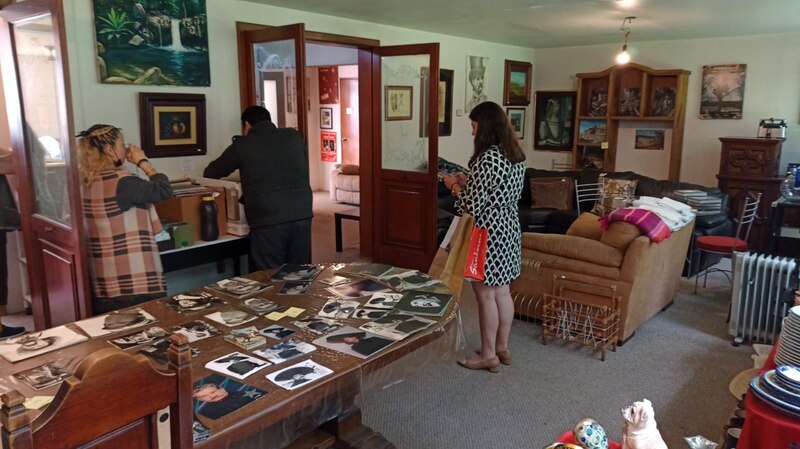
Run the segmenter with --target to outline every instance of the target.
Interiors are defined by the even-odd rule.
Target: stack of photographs
[[[179,333],[186,336],[190,343],[221,334],[221,331],[215,327],[201,320],[195,320],[182,324],[173,326],[173,333]]]
[[[387,287],[372,280],[364,279],[353,283],[340,285],[329,287],[326,290],[331,293],[336,295],[340,298],[345,299],[357,299],[364,296],[368,296],[376,292],[387,292],[391,290]]]
[[[237,410],[266,395],[266,391],[239,382],[218,374],[213,374],[193,383],[194,412],[199,415],[214,420],[221,418]]]
[[[414,290],[441,284],[440,280],[433,278],[426,274],[416,270],[393,270],[379,279],[379,280],[384,283],[395,291],[400,292],[404,292],[410,290]]]
[[[317,317],[308,317],[291,323],[298,327],[322,335],[332,332],[341,328],[342,324],[334,320]]]
[[[397,341],[401,340],[432,325],[435,321],[415,316],[414,315],[394,310],[382,317],[362,325],[358,329]]]
[[[159,364],[168,364],[168,350],[170,343],[168,338],[162,338],[156,340],[150,344],[139,349],[138,353],[144,355]]]
[[[312,282],[317,275],[322,271],[323,267],[318,265],[308,264],[299,265],[289,264],[284,264],[279,269],[271,278],[273,281],[284,282],[299,282],[308,283]]]
[[[235,352],[218,358],[205,364],[206,368],[241,380],[258,371],[272,364],[268,362],[239,352]]]
[[[0,341],[0,355],[10,362],[15,362],[42,354],[88,340],[88,338],[64,326],[57,327],[38,332],[34,332]]]
[[[335,272],[338,274],[347,274],[361,276],[376,279],[384,275],[393,268],[391,265],[374,263],[365,263],[358,262],[354,263],[349,263]]]
[[[267,379],[279,386],[290,391],[308,384],[309,383],[320,378],[332,374],[332,370],[311,360],[307,360],[294,365],[267,375]]]
[[[317,315],[321,317],[342,319],[350,317],[353,313],[361,304],[358,301],[333,299],[326,302],[318,313]]]
[[[319,338],[312,342],[318,346],[323,346],[342,353],[360,358],[366,358],[384,349],[388,346],[395,342],[394,340],[383,337],[360,330],[349,326],[345,326],[330,334]]]
[[[420,291],[407,291],[395,306],[395,310],[404,311],[415,315],[434,316],[442,316],[447,307],[452,299],[452,295],[435,293]]]
[[[72,370],[68,368],[64,360],[58,360],[49,362],[39,366],[14,374],[14,377],[36,390],[40,390],[47,387],[60,383],[66,378],[73,374]]]
[[[210,309],[225,304],[223,300],[207,292],[197,291],[184,293],[168,297],[162,300],[164,304],[181,313],[190,313]]]
[[[205,318],[230,327],[237,326],[254,320],[258,317],[237,309],[228,309],[221,311],[215,312],[205,316]]]
[[[230,334],[224,336],[224,340],[246,350],[251,350],[266,345],[266,341],[265,337],[261,335],[254,325],[244,328],[232,330]]]
[[[138,308],[125,309],[112,312],[106,315],[99,316],[84,320],[74,323],[78,326],[92,338],[120,332],[150,324],[155,323],[156,319],[148,313],[137,307]]]
[[[209,288],[240,298],[242,298],[267,290],[273,287],[272,285],[241,277],[235,277],[219,281],[209,286]]]
[[[263,314],[270,313],[275,311],[279,311],[284,307],[268,299],[260,297],[255,297],[253,298],[247,299],[242,302],[242,306],[252,311],[257,314]]]
[[[109,343],[123,350],[145,344],[149,344],[156,340],[167,336],[167,332],[159,326],[153,326],[138,332],[116,338],[109,340]]]
[[[279,364],[303,355],[313,352],[316,348],[312,345],[296,339],[294,337],[287,340],[277,343],[266,349],[253,351],[255,354],[263,357],[274,364]]]

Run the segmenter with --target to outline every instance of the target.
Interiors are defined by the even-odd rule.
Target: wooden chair
[[[2,445],[3,449],[62,448],[158,448],[157,421],[159,410],[170,406],[171,449],[192,449],[192,399],[191,354],[186,336],[173,334],[170,339],[168,372],[156,371],[146,357],[140,354],[134,355],[115,348],[107,348],[96,351],[81,362],[74,374],[61,383],[53,402],[32,422],[24,406],[25,397],[15,389],[3,394],[0,415]]]
[[[577,180],[575,182],[576,208],[579,216],[581,213],[581,203],[583,202],[592,201],[592,208],[596,201],[601,198],[600,189],[600,183],[593,183],[579,184]]]

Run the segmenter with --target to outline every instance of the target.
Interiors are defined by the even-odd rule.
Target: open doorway
[[[361,199],[360,186],[358,60],[358,48],[322,43],[305,43],[305,90],[307,94],[307,120],[310,182],[314,195],[314,219],[312,223],[312,262],[348,262],[360,259],[360,209]]]

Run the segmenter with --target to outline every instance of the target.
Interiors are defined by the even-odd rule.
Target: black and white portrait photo
[[[177,311],[183,313],[200,311],[210,309],[218,306],[224,304],[224,301],[210,293],[204,292],[188,292],[168,297],[163,300],[164,304]]]
[[[261,335],[271,338],[279,340],[287,337],[295,333],[294,329],[289,328],[279,325],[271,325],[259,331]]]
[[[110,343],[122,349],[127,349],[139,345],[151,343],[157,339],[165,337],[167,333],[165,330],[157,326],[153,326],[138,332],[109,340]]]
[[[270,288],[271,285],[262,283],[254,280],[240,277],[234,277],[229,279],[225,279],[217,282],[210,287],[220,291],[240,298],[245,297]]]
[[[241,380],[258,371],[272,364],[268,362],[239,352],[235,352],[218,358],[207,363],[205,367],[209,369]]]
[[[476,106],[481,103],[487,101],[486,88],[486,64],[490,58],[479,56],[467,56],[467,65],[466,70],[467,76],[465,100],[465,107],[464,112],[467,114]]]
[[[412,314],[432,316],[442,316],[445,310],[452,299],[452,295],[420,291],[410,291],[405,293],[395,307],[396,310],[404,311]]]
[[[237,309],[231,309],[217,312],[204,316],[206,318],[224,325],[232,327],[240,325],[256,319],[258,317]]]
[[[326,302],[318,313],[318,316],[329,318],[333,318],[342,319],[350,317],[355,310],[361,305],[358,301],[333,299]]]
[[[311,282],[323,268],[317,265],[309,264],[296,265],[290,264],[284,264],[279,269],[271,278],[274,281]]]
[[[262,314],[272,312],[277,310],[282,307],[278,304],[268,299],[260,297],[255,297],[243,301],[243,306],[249,309],[258,314]]]
[[[67,377],[73,374],[73,371],[67,368],[63,360],[58,361],[54,361],[14,374],[14,377],[18,379],[36,390],[39,390],[61,382]]]
[[[302,355],[315,351],[316,347],[308,343],[292,338],[287,339],[289,340],[281,341],[266,349],[253,351],[255,354],[263,357],[274,364],[279,364]]]
[[[125,309],[112,312],[106,315],[99,316],[84,320],[74,323],[77,325],[91,337],[97,337],[127,330],[142,326],[156,322],[156,318],[138,307],[137,308]]]
[[[267,379],[279,386],[287,390],[293,390],[332,373],[332,370],[311,360],[307,360],[284,369],[267,375]]]
[[[193,342],[221,334],[220,330],[212,325],[200,320],[195,320],[179,325],[173,326],[173,332],[185,335],[189,340],[189,342]]]
[[[336,330],[342,327],[342,324],[334,320],[330,319],[315,317],[308,317],[291,323],[302,329],[306,329],[312,332],[323,335]]]

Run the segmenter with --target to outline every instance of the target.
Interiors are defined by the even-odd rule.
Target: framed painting
[[[332,131],[322,131],[320,135],[321,139],[321,161],[326,162],[337,162],[337,136],[336,132]]]
[[[504,105],[509,105],[526,106],[530,104],[531,90],[532,64],[527,62],[507,60],[505,62],[505,70],[503,94]]]
[[[506,112],[511,125],[520,140],[524,139],[526,108],[519,108],[513,107],[511,108],[506,108]]]
[[[139,104],[141,145],[148,158],[205,155],[207,151],[205,100],[204,94],[183,94],[139,93]]]
[[[318,68],[319,100],[319,104],[339,104],[339,83],[338,66],[326,66]]]
[[[453,90],[454,70],[440,69],[439,73],[438,104],[437,110],[438,120],[438,133],[439,137],[452,135],[452,120]],[[425,66],[421,70],[422,75],[420,78],[420,116],[425,119],[420,120],[420,137],[427,137],[428,133],[427,122],[429,94],[429,85],[427,75],[429,71]]]
[[[178,1],[109,1],[93,0],[92,5],[93,13],[88,16],[93,18],[97,68],[100,82],[104,84],[194,86],[210,86],[209,44],[206,6],[207,0]]]
[[[411,120],[413,108],[413,86],[386,86],[384,103],[385,111],[385,120],[389,121],[404,120]]]
[[[727,64],[725,65],[703,66],[700,110],[699,119],[742,119],[744,93],[747,64]]]
[[[320,107],[320,129],[333,129],[332,107]]]
[[[573,145],[576,104],[577,95],[575,91],[537,91],[535,97],[535,112],[534,149],[553,151],[571,151]]]

